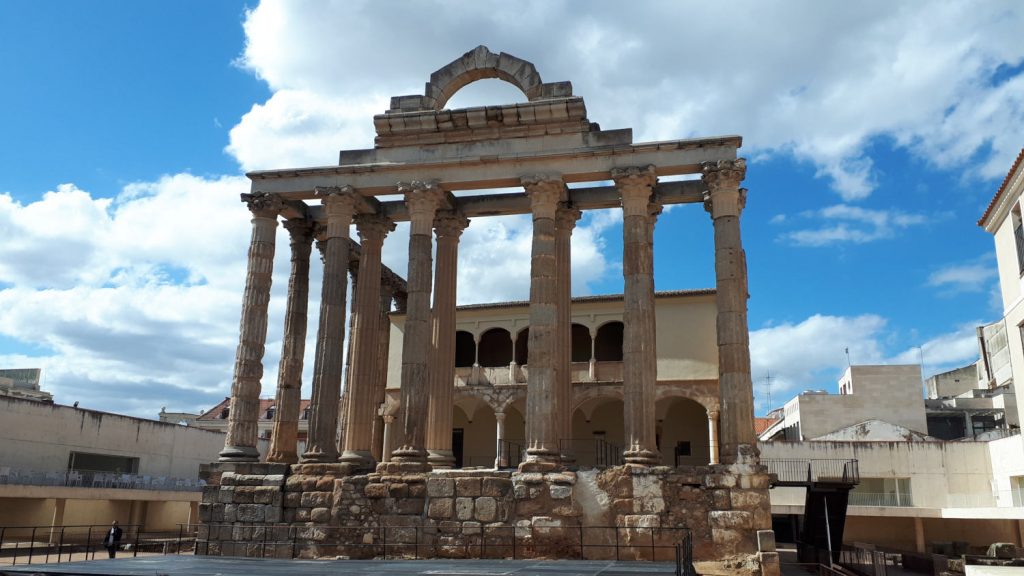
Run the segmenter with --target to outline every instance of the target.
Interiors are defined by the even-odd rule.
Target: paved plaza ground
[[[137,576],[167,575],[214,576],[267,576],[285,574],[292,576],[381,575],[481,576],[519,576],[534,575],[583,576],[621,576],[666,575],[675,574],[675,563],[594,561],[478,560],[290,560],[181,556],[154,556],[146,557],[5,567],[0,567],[0,576],[32,574]]]

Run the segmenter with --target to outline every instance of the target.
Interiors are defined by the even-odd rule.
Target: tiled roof
[[[988,205],[984,213],[977,223],[980,226],[984,226],[985,221],[988,219],[1001,197],[1008,187],[1013,175],[1024,161],[1024,148],[1022,148],[999,189]]]
[[[754,424],[755,430],[755,434],[759,435],[761,434],[777,421],[775,418],[763,417],[756,417]]]

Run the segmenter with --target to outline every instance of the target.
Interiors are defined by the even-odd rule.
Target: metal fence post
[[[619,547],[619,531],[617,525],[613,527],[615,538],[615,558],[618,562],[620,558]]]
[[[64,543],[64,536],[65,528],[66,527],[62,526],[59,540],[58,545],[58,557],[57,562],[59,563],[61,560],[61,554]],[[69,560],[71,559],[69,553]]]
[[[580,554],[581,554],[580,559],[585,560],[584,541],[584,533],[583,526],[581,523],[579,526]]]
[[[33,527],[32,532],[30,537],[29,548],[29,553],[28,564],[31,564],[33,558],[35,541],[36,531],[36,527]]]
[[[135,541],[133,549],[133,558],[137,556],[141,529],[141,525],[137,525],[135,528]]]
[[[85,557],[88,561],[91,548],[91,533],[92,525],[88,526],[87,537]],[[94,554],[93,557],[94,560]]]

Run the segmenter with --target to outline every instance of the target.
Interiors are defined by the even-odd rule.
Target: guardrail
[[[769,473],[775,475],[778,483],[801,484],[808,484],[817,482],[828,483],[858,484],[860,480],[858,459],[765,459],[760,462],[767,467]]]
[[[95,559],[98,551],[102,555],[107,554],[102,542],[110,529],[110,525],[95,525],[30,526],[0,526],[0,565],[15,565],[50,562],[51,558],[58,562],[66,562]],[[188,532],[185,525],[180,525],[178,532],[156,531],[145,532],[140,525],[121,525],[122,537],[117,552],[130,553],[133,557],[141,554],[177,554],[194,551],[195,531]]]
[[[560,452],[572,455],[574,466],[581,468],[606,467],[624,464],[622,448],[601,438],[583,438],[581,439],[562,439],[559,443]]]
[[[197,479],[193,479],[87,470],[45,471],[18,469],[7,467],[0,467],[0,485],[56,486],[75,487],[181,491],[200,491],[207,482]]]
[[[849,493],[848,502],[848,506],[866,506],[889,507],[914,507],[913,497],[911,493],[879,493],[859,492],[855,490]]]

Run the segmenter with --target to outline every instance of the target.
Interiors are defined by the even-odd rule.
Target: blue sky
[[[759,409],[764,410],[763,376],[772,372],[774,404],[806,388],[834,389],[849,347],[853,362],[916,362],[923,352],[927,373],[968,363],[976,357],[973,327],[999,318],[992,239],[974,224],[1024,143],[1024,47],[1018,38],[1024,16],[1013,2],[920,4],[645,2],[624,15],[616,2],[531,1],[512,8],[497,2],[192,2],[0,2],[0,69],[4,72],[0,153],[0,366],[42,366],[57,401],[151,417],[161,408],[193,410],[210,406],[229,392],[248,233],[247,215],[236,196],[248,189],[243,171],[333,163],[338,150],[372,145],[372,115],[384,110],[391,95],[418,93],[431,72],[480,43],[534,61],[545,81],[571,80],[602,128],[633,127],[636,141],[743,134],[749,196],[743,224],[750,271],[750,324]],[[463,239],[461,303],[527,297],[529,225],[522,217],[475,222]],[[713,285],[712,227],[701,208],[683,205],[661,216],[656,235],[656,283],[660,290]],[[588,213],[573,240],[575,294],[621,292],[621,228],[614,212]],[[279,257],[266,361],[265,394],[273,394],[287,265]],[[503,103],[523,97],[497,80],[470,85],[450,105]],[[404,273],[403,227],[385,243],[385,262]]]

